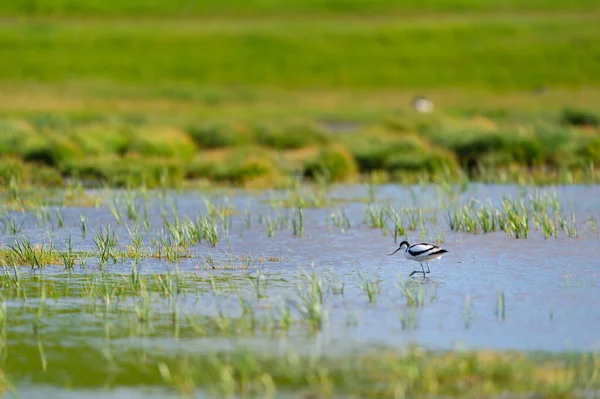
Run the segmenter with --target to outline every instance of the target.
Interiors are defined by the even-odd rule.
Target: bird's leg
[[[428,262],[426,262],[427,268],[427,273],[430,273],[430,268],[428,264]]]
[[[416,270],[410,273],[409,277],[411,277],[416,273],[421,273],[423,274],[423,278],[425,278],[426,271],[425,273],[425,271],[422,263],[420,261],[421,268],[422,266],[422,271],[420,271]]]

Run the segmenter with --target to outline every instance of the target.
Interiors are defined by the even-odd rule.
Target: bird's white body
[[[446,251],[437,246],[430,244],[422,243],[409,245],[404,252],[405,258],[416,261],[420,262],[429,261],[435,260],[441,258]]]
[[[448,251],[435,245],[425,243],[421,243],[410,245],[407,241],[403,241],[399,246],[398,249],[389,255],[392,255],[401,250],[404,250],[404,255],[407,259],[419,262],[422,268],[423,278],[425,274],[431,272],[427,262],[441,258]],[[416,270],[411,273],[410,276],[416,273],[421,273],[421,271]],[[423,261],[427,266],[427,273],[423,266]]]

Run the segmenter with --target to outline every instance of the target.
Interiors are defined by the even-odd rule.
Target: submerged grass
[[[326,396],[337,395],[359,395],[363,397],[434,396],[438,395],[467,397],[483,395],[517,395],[532,392],[548,396],[577,397],[576,391],[584,388],[593,389],[597,387],[592,370],[598,367],[598,359],[591,357],[582,357],[576,360],[566,361],[559,356],[542,362],[514,353],[477,352],[455,353],[426,352],[417,348],[401,353],[383,350],[362,354],[349,354],[344,357],[306,357],[290,351],[279,356],[266,354],[242,348],[229,353],[210,352],[202,355],[152,356],[131,349],[113,361],[119,372],[99,370],[82,380],[71,382],[73,388],[86,388],[102,386],[109,378],[113,386],[132,386],[145,385],[169,387],[187,396],[201,389],[216,396],[273,397],[277,393],[308,391],[310,395]],[[45,377],[35,379],[35,383],[60,379],[60,375],[76,375],[85,365],[76,354],[77,348],[68,347],[64,351],[65,358],[74,359],[50,370]],[[106,365],[101,351],[89,351],[88,359],[99,365]],[[12,367],[11,377],[19,375],[24,366],[33,364],[26,361],[10,363]],[[24,345],[17,348],[27,357],[33,349]]]
[[[73,268],[75,261],[83,253],[74,253],[71,244],[67,251],[57,251],[51,244],[48,246],[32,244],[28,237],[19,238],[13,243],[8,245],[8,249],[0,249],[0,265],[5,266],[29,266],[41,269],[48,265],[54,265],[63,266],[69,269]]]

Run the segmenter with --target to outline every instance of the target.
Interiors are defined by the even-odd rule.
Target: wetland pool
[[[81,190],[78,195],[100,198],[98,207],[70,206],[58,193],[20,208],[14,200],[2,210],[0,244],[3,268],[0,295],[0,383],[11,397],[99,397],[109,388],[111,396],[129,398],[185,394],[199,397],[256,395],[261,396],[309,394],[313,386],[324,387],[322,371],[314,371],[315,380],[267,374],[265,370],[311,368],[310,359],[356,359],[381,353],[410,354],[416,348],[438,352],[486,351],[553,354],[586,354],[600,352],[600,245],[596,224],[600,211],[600,185],[530,187],[473,184],[460,187],[381,185],[307,187],[278,191],[219,190],[211,191]],[[432,271],[426,279],[407,276],[420,265],[392,252],[401,240],[436,243],[450,252],[430,264]],[[330,384],[340,384],[329,371]],[[343,395],[335,390],[324,396]]]

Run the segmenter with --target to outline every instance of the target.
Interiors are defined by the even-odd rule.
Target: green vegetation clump
[[[326,147],[322,150],[317,158],[311,161],[305,166],[304,171],[305,176],[313,179],[322,178],[332,181],[346,181],[356,176],[358,169],[356,162],[348,149],[341,145],[331,145]]]
[[[223,162],[216,165],[213,177],[216,181],[239,185],[256,183],[256,181],[262,181],[267,184],[277,184],[281,176],[276,163],[272,155],[266,150],[259,148],[236,149],[226,156]]]
[[[435,135],[435,140],[456,154],[459,164],[469,170],[481,163],[493,166],[506,166],[514,164],[529,166],[541,165],[543,161],[541,154],[541,142],[531,134],[522,134],[518,132],[502,131],[479,131],[459,130],[457,131],[445,131]]]
[[[299,149],[314,145],[323,145],[329,141],[326,132],[315,124],[308,121],[292,121],[284,123],[258,124],[236,122],[228,122],[210,123],[188,128],[189,135],[200,148],[211,149],[234,147],[248,145],[257,145],[280,150]]]
[[[182,131],[172,127],[153,127],[150,126],[140,129],[141,131],[132,135],[132,139],[126,149],[127,154],[137,154],[143,157],[151,157],[178,158],[183,160],[187,160],[194,156],[197,150],[194,142],[191,137]]]
[[[188,131],[193,141],[201,148],[211,149],[231,147],[248,144],[254,141],[252,130],[246,124],[231,122],[224,122],[220,123],[208,123],[196,126],[190,127]]]
[[[321,128],[309,122],[292,121],[284,124],[266,126],[262,126],[257,129],[256,136],[256,140],[257,144],[263,145],[271,148],[280,150],[297,149],[313,146],[320,146],[328,143],[329,139],[326,132]]]
[[[600,123],[600,118],[596,114],[586,111],[569,108],[565,108],[561,116],[561,122],[568,125],[579,126],[586,126],[597,127]]]
[[[374,173],[382,173],[398,181],[463,179],[466,174],[475,180],[496,181],[502,176],[503,181],[519,180],[518,173],[533,181],[545,175],[544,183],[567,176],[574,181],[594,181],[600,157],[598,129],[549,125],[535,120],[520,124],[497,122],[483,124],[467,118],[448,118],[441,116],[416,120],[406,119],[359,127],[353,132],[336,132],[312,123],[295,121],[271,123],[242,122],[212,124],[196,129],[184,130],[175,125],[120,122],[79,122],[67,119],[60,124],[34,123],[29,120],[4,120],[0,126],[5,135],[0,137],[0,179],[8,185],[12,177],[20,182],[57,187],[72,178],[79,178],[90,184],[107,184],[117,186],[179,186],[196,181],[271,187],[282,185],[301,174],[308,179],[325,178],[334,181],[349,181]]]
[[[371,172],[380,170],[400,175],[408,173],[423,172],[432,176],[449,171],[456,172],[459,168],[454,155],[434,142],[413,133],[396,132],[379,128],[365,130],[354,135],[349,135],[343,138],[356,160],[362,172]]]
[[[178,186],[183,180],[185,172],[183,162],[170,158],[142,157],[138,155],[130,155],[122,157],[113,154],[75,161],[65,165],[62,170],[65,175],[79,178],[91,184],[106,184],[117,187],[131,186],[136,187],[142,186],[155,187],[159,185]]]
[[[593,164],[600,163],[600,135],[589,140],[586,145],[580,148],[580,154],[581,158],[587,160]]]

